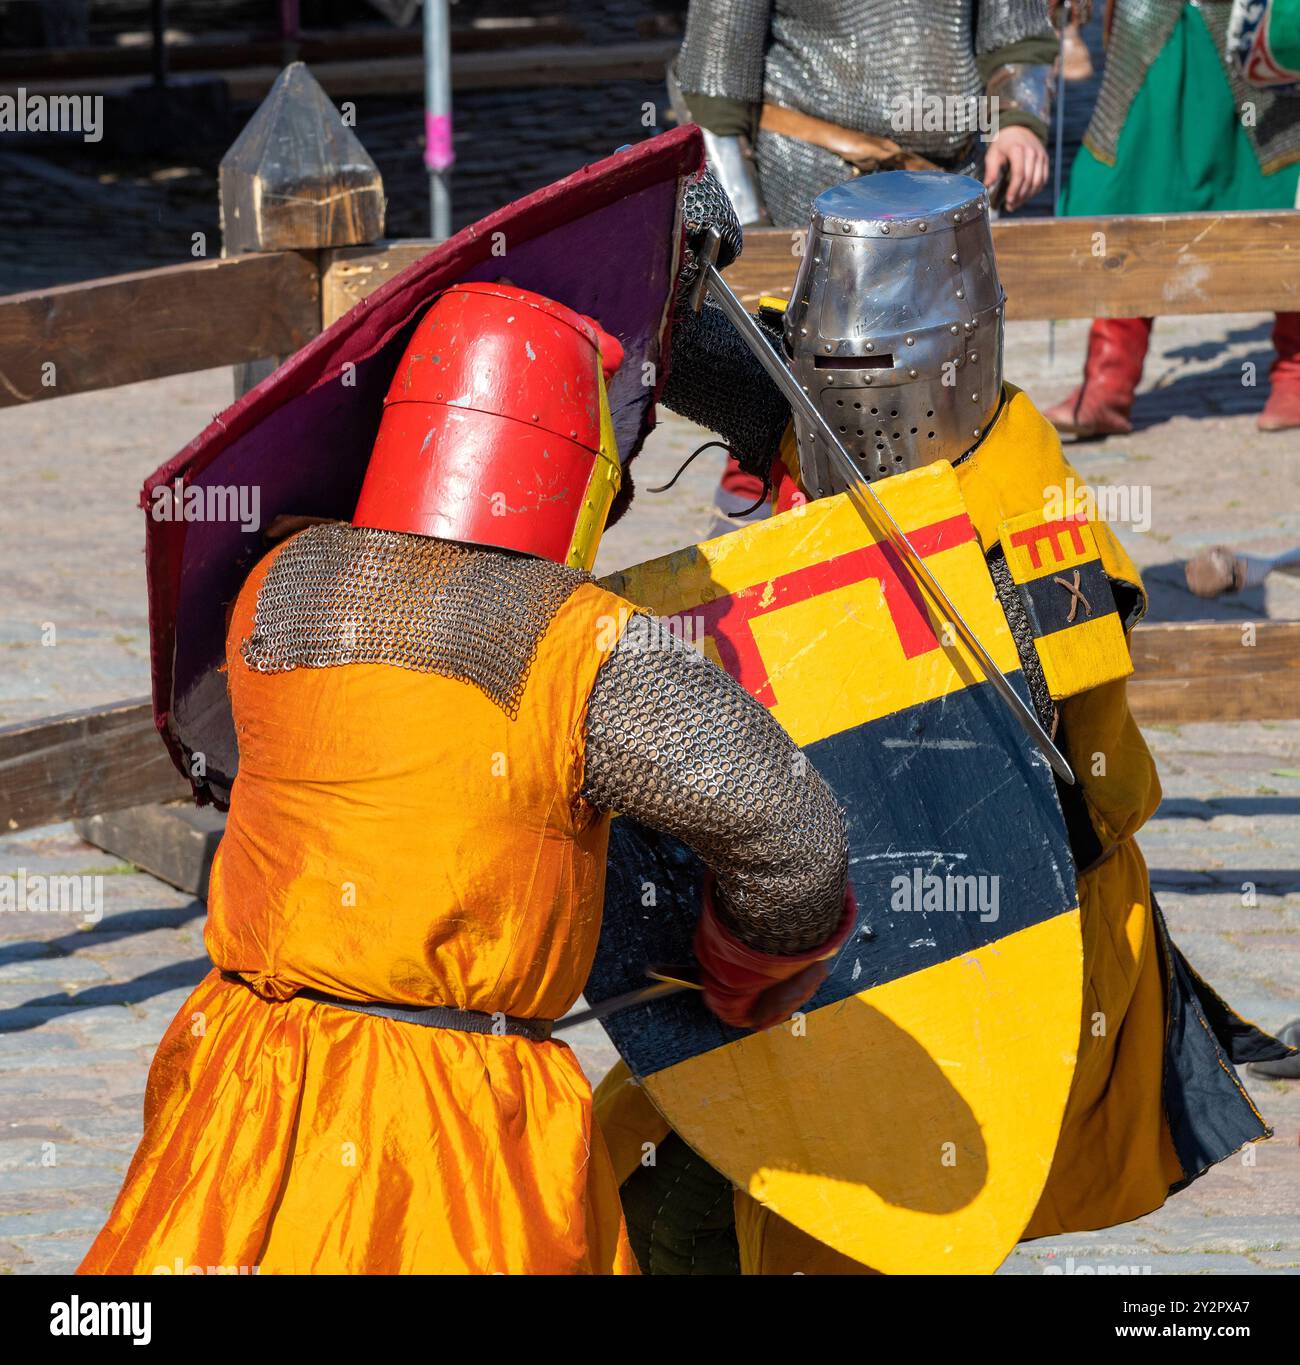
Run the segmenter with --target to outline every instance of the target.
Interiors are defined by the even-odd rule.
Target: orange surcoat
[[[291,1272],[634,1272],[611,1162],[592,1118],[590,1085],[564,1043],[421,1027],[294,996],[303,987],[351,999],[456,1007],[545,1020],[562,1016],[579,996],[598,942],[609,820],[581,800],[586,702],[626,603],[590,584],[579,586],[550,621],[513,720],[470,682],[376,663],[262,674],[246,667],[241,652],[272,551],[254,570],[234,605],[227,640],[228,683],[241,753],[228,824],[212,870],[206,944],[214,965],[164,1035],[149,1075],[144,1134],[112,1214],[81,1266],[87,1272],[143,1272],[192,1266]]]

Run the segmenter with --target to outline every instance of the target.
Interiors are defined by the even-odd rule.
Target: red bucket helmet
[[[589,569],[620,479],[620,466],[604,384],[623,360],[622,346],[594,321],[536,293],[505,284],[471,283],[453,286],[440,295],[420,321],[392,381],[353,519],[356,525],[506,548]]]

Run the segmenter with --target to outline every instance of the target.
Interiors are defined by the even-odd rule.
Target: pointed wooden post
[[[381,175],[363,146],[303,62],[287,65],[220,164],[220,212],[224,255],[288,250],[307,251],[375,242],[383,235],[385,204]],[[243,393],[276,367],[283,356],[236,366],[236,396]]]
[[[380,174],[364,148],[304,64],[295,62],[286,67],[220,164],[220,197],[223,255],[288,251],[309,253],[319,282],[318,251],[339,246],[371,244],[382,236],[385,204]],[[205,895],[208,870],[225,821],[218,813],[194,810],[187,805],[132,806],[77,823],[81,837],[201,897]],[[235,394],[241,395],[272,371],[283,357],[272,357],[235,366]],[[150,757],[162,758],[162,748],[151,734]]]

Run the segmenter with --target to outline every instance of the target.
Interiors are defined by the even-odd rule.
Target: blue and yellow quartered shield
[[[616,575],[607,586],[672,622],[770,709],[826,779],[849,814],[850,866],[860,920],[821,991],[790,1022],[756,1034],[723,1026],[691,991],[623,1011],[604,1022],[616,1047],[670,1125],[701,1155],[772,1211],[843,1254],[885,1272],[980,1272],[995,1269],[1020,1237],[1045,1185],[1074,1068],[1081,1013],[1081,946],[1075,876],[1051,770],[953,635],[927,605],[896,553],[870,532],[845,496],[839,495]],[[593,1004],[644,985],[646,964],[689,961],[703,868],[682,844],[621,817],[612,826],[604,927],[586,998]],[[1027,696],[1012,638],[950,466],[943,462],[886,481],[878,492],[1013,685]]]

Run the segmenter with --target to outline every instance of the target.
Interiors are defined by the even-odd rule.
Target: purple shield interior
[[[688,127],[638,144],[501,209],[438,246],[355,307],[219,416],[193,442],[146,481],[144,491],[154,713],[160,732],[200,802],[226,803],[239,760],[224,676],[226,614],[249,570],[266,549],[264,530],[281,513],[350,519],[377,430],[383,397],[416,322],[439,292],[455,282],[506,278],[592,316],[621,341],[626,357],[608,392],[623,461],[635,454],[653,422],[653,402],[665,378],[671,296],[680,250],[678,215],[680,180],[703,163],[698,129]],[[258,499],[256,525],[228,516],[188,521],[154,516],[157,489],[239,490]]]

